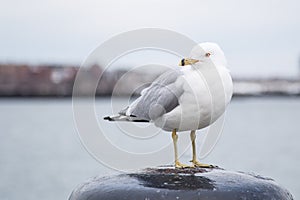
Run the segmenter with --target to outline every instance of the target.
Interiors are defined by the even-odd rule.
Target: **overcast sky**
[[[1,34],[0,45],[0,62],[52,63],[63,63],[78,64],[82,63],[92,50],[104,41],[116,34],[134,29],[146,27],[153,27],[170,29],[186,35],[197,42],[212,41],[217,42],[223,48],[233,74],[243,76],[260,75],[258,76],[281,75],[294,76],[298,74],[300,54],[300,0],[274,0],[270,1],[256,0],[242,1],[234,0],[218,1],[186,0],[182,1],[168,0],[153,0],[149,1],[137,0],[83,0],[75,1],[41,0],[37,1],[31,0],[7,0],[1,2],[0,13]]]

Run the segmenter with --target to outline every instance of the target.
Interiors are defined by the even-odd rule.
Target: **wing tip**
[[[113,119],[109,116],[107,116],[103,118],[104,120],[113,121]]]
[[[107,116],[103,118],[104,120],[113,121],[121,121],[136,122],[150,122],[149,120],[141,119],[133,119],[136,117],[130,116],[125,116],[119,115],[121,116],[115,116],[117,117],[111,116]]]

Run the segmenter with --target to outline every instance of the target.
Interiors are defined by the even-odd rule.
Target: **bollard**
[[[70,195],[69,200],[116,200],[120,199],[125,200],[172,200],[176,199],[197,200],[259,200],[293,200],[292,195],[285,189],[277,184],[274,180],[257,175],[240,172],[235,172],[229,171],[219,168],[197,168],[175,169],[171,167],[161,167],[157,168],[149,168],[136,172],[103,177],[95,177],[78,186]]]

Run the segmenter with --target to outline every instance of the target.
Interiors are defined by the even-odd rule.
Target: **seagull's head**
[[[191,65],[195,65],[200,66],[204,64],[209,62],[213,62],[215,65],[226,66],[226,59],[224,54],[220,47],[216,43],[208,42],[204,42],[206,43],[201,43],[194,47],[191,52],[189,58],[185,58],[180,61],[179,66]]]

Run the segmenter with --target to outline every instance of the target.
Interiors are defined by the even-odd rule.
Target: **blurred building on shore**
[[[79,69],[78,66],[44,65],[36,66],[13,64],[0,64],[0,97],[68,97],[72,96],[74,82]],[[122,70],[104,72],[101,67],[95,65],[82,71],[84,79],[79,80],[79,95],[84,96],[91,93],[95,82],[95,81],[99,83],[96,89],[96,96],[107,96],[112,94],[121,96],[124,95],[136,95],[145,87],[155,79],[160,74],[150,74],[147,72],[129,72]],[[283,79],[277,78],[259,79],[255,78],[242,79],[234,78],[234,96],[250,96],[273,95],[300,95],[300,79]],[[100,76],[100,74],[102,79],[98,80]]]
[[[77,67],[46,66],[48,65],[42,66],[16,65],[14,64],[6,64],[4,65],[0,65],[0,96],[57,96],[55,95],[63,96],[67,96],[71,94],[72,89],[74,81],[77,71]]]

